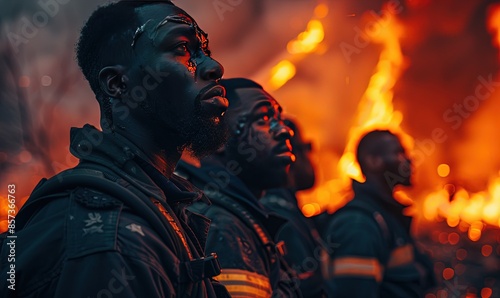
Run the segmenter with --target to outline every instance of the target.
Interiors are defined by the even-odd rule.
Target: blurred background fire
[[[249,77],[263,84],[284,106],[286,113],[298,119],[307,138],[312,141],[318,179],[316,188],[300,196],[301,209],[307,217],[325,211],[332,213],[349,199],[349,179],[363,180],[352,153],[360,135],[373,128],[387,128],[399,133],[412,156],[415,170],[413,189],[398,191],[398,198],[414,204],[408,211],[415,216],[414,234],[432,254],[440,284],[425,297],[500,297],[500,143],[497,113],[500,109],[500,1],[400,0],[381,1],[315,0],[230,0],[199,1],[177,0],[177,4],[195,17],[202,28],[208,32],[214,57],[225,66],[225,77]],[[87,123],[98,125],[98,107],[74,60],[74,46],[79,29],[92,10],[106,1],[46,0],[25,0],[0,2],[0,191],[2,202],[6,202],[8,184],[16,183],[17,207],[20,208],[33,188],[40,179],[75,165],[77,161],[68,152],[69,128]],[[6,229],[7,204],[0,203],[0,229]]]

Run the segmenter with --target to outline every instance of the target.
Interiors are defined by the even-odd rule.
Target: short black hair
[[[229,102],[230,102],[230,106],[231,108],[231,103],[234,103],[241,100],[239,96],[236,92],[237,89],[248,88],[255,88],[262,89],[263,91],[263,87],[259,84],[249,79],[243,78],[231,78],[229,79],[222,79],[218,82],[226,89],[226,96]]]
[[[357,147],[356,156],[358,162],[360,166],[362,171],[365,167],[363,157],[369,155],[377,156],[381,156],[385,149],[385,144],[380,140],[387,136],[392,136],[399,139],[400,138],[389,130],[374,130],[365,134],[360,140]]]
[[[153,1],[124,0],[101,6],[94,11],[81,30],[79,40],[76,46],[76,56],[78,64],[101,105],[104,95],[100,89],[98,76],[101,69],[109,65],[126,64],[134,55],[131,45],[136,29],[140,26],[138,17],[134,9],[142,6],[162,3],[174,5],[171,1]]]

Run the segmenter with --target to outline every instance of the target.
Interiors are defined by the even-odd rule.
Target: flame
[[[447,224],[451,227],[459,227],[462,231],[466,231],[468,236],[471,241],[477,241],[481,238],[482,232],[488,225],[495,227],[500,227],[500,171],[498,176],[491,178],[485,191],[471,192],[461,187],[453,185],[447,184],[443,188],[430,193],[425,198],[423,206],[423,214],[424,218],[430,221],[436,221],[445,219]],[[488,28],[493,35],[493,44],[500,48],[500,5],[493,5],[489,7],[487,24]],[[447,164],[440,164],[437,169],[439,177],[447,177],[451,171]]]
[[[366,133],[375,129],[386,129],[396,134],[400,137],[404,147],[409,150],[413,145],[413,139],[400,128],[403,117],[400,111],[395,110],[392,102],[393,96],[393,88],[403,69],[404,59],[400,46],[399,39],[402,33],[402,27],[393,15],[389,15],[379,26],[380,30],[372,32],[365,32],[370,42],[381,45],[382,49],[375,72],[370,79],[368,86],[359,103],[355,121],[348,134],[348,140],[343,154],[338,163],[339,178],[330,180],[316,189],[316,197],[322,204],[327,206],[330,212],[345,204],[349,196],[350,178],[363,182],[364,178],[356,160],[355,151],[359,139]],[[368,14],[364,16],[370,17]],[[328,199],[335,198],[335,200]]]
[[[381,29],[374,34],[367,34],[372,42],[380,44],[383,46],[379,61],[376,67],[376,72],[371,78],[367,88],[358,106],[358,110],[354,126],[350,130],[346,147],[344,153],[339,162],[339,171],[345,178],[348,177],[363,182],[364,180],[355,157],[355,149],[360,138],[366,133],[375,129],[387,129],[399,134],[403,134],[405,139],[407,138],[399,126],[401,124],[403,117],[401,112],[394,110],[392,102],[393,94],[392,90],[401,73],[403,64],[403,57],[399,42],[399,38],[402,32],[401,27],[393,16],[391,15],[384,26],[380,26]]]
[[[493,44],[497,47],[500,47],[500,5],[496,4],[498,5],[494,5],[490,6],[488,16],[488,21],[487,25],[489,30],[494,34]]]
[[[462,222],[469,226],[468,233],[470,239],[474,241],[478,240],[485,223],[493,226],[500,227],[500,176],[491,180],[487,190],[475,193],[471,193],[460,187],[455,193],[450,193],[449,190],[442,189],[431,193],[425,198],[423,211],[425,219],[432,221],[440,220],[444,218],[450,227],[455,227]]]
[[[277,90],[295,76],[296,70],[295,64],[291,61],[296,61],[301,59],[301,55],[316,52],[324,37],[324,28],[322,23],[319,19],[326,17],[328,13],[328,6],[324,3],[319,3],[314,10],[314,17],[308,22],[306,30],[298,34],[298,36],[287,44],[287,52],[291,55],[290,59],[286,59],[282,60],[272,67],[270,72],[269,87],[270,90]]]
[[[295,65],[291,62],[287,60],[282,60],[275,66],[271,69],[271,75],[270,84],[272,89],[275,90],[281,87],[282,86],[295,75],[296,71]]]
[[[318,20],[312,20],[308,23],[306,31],[300,33],[297,38],[289,42],[287,46],[287,51],[291,54],[309,53],[315,50],[324,38],[324,31],[322,23]]]

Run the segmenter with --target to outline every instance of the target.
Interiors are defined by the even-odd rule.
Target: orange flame
[[[301,55],[312,53],[318,50],[318,48],[324,38],[324,30],[322,22],[318,19],[325,17],[328,13],[328,7],[324,2],[315,6],[314,17],[308,22],[306,30],[302,32],[294,39],[287,43],[287,52],[291,55],[290,59],[284,59],[277,63],[270,71],[269,88],[271,90],[277,90],[295,76],[296,70],[294,62],[301,59]]]
[[[355,157],[355,149],[360,138],[366,133],[375,129],[388,129],[396,133],[404,134],[399,126],[402,121],[403,117],[401,112],[395,111],[392,102],[393,94],[392,90],[401,73],[403,66],[403,57],[399,42],[399,38],[402,32],[401,27],[393,16],[389,16],[389,18],[386,22],[376,34],[367,34],[372,42],[380,44],[383,46],[379,61],[376,67],[376,72],[371,78],[367,88],[358,106],[358,110],[354,126],[350,130],[346,147],[344,153],[339,162],[339,170],[342,176],[351,178],[361,182],[365,181]]]
[[[455,227],[462,222],[469,226],[468,236],[471,240],[476,241],[480,238],[485,223],[493,226],[500,227],[500,176],[491,180],[486,191],[471,193],[460,187],[456,192],[451,194],[448,189],[438,190],[426,196],[423,207],[424,217],[430,221],[438,220],[444,218],[450,227]]]
[[[378,23],[379,30],[372,32],[365,32],[370,42],[382,45],[382,49],[376,69],[369,82],[368,86],[359,103],[354,125],[349,132],[347,144],[343,154],[338,163],[339,178],[333,179],[318,187],[315,191],[315,197],[332,212],[347,202],[349,196],[347,191],[350,187],[350,178],[363,182],[364,178],[356,160],[355,151],[359,139],[366,133],[375,129],[387,129],[400,136],[404,148],[411,149],[413,145],[413,139],[400,128],[403,117],[401,112],[394,109],[392,101],[393,97],[393,88],[402,71],[404,64],[404,58],[401,51],[399,40],[402,33],[402,27],[393,15],[389,15],[382,23]],[[307,203],[302,210],[308,211],[306,215],[310,214],[311,210],[316,210]]]
[[[491,5],[489,9],[488,17],[488,21],[487,25],[489,30],[494,34],[493,44],[498,47],[500,47],[500,5]]]
[[[449,184],[445,185],[443,189],[437,190],[427,195],[424,201],[423,208],[423,215],[425,219],[432,221],[445,219],[447,223],[450,227],[459,227],[462,231],[466,231],[470,240],[475,241],[479,240],[483,231],[487,224],[496,227],[500,227],[500,171],[498,176],[490,179],[487,190],[473,193],[466,190],[466,189]],[[500,5],[493,5],[489,8],[487,25],[489,30],[493,35],[493,44],[500,48]],[[449,173],[449,166],[444,172],[441,164],[438,169],[438,174],[442,177],[446,177]]]

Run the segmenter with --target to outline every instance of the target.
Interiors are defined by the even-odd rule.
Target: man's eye
[[[186,43],[184,43],[177,45],[173,50],[174,52],[178,54],[183,55],[187,54],[189,51]]]
[[[267,114],[262,114],[257,117],[257,122],[261,124],[265,124],[269,122],[271,118],[271,116]]]

